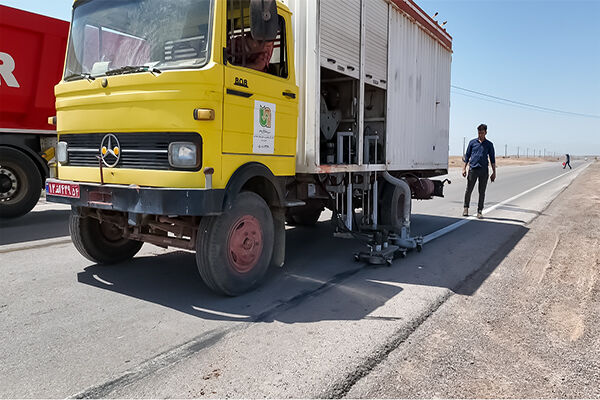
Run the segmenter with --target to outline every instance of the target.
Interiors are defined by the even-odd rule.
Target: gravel
[[[585,171],[537,218],[529,226],[529,231],[497,268],[478,272],[489,276],[474,294],[453,296],[367,376],[360,380],[346,395],[351,398],[575,398],[600,398],[600,163],[595,163]]]

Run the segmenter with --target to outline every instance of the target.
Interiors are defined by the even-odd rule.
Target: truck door
[[[291,48],[290,43],[291,34],[290,15],[278,15],[279,29],[276,40],[254,40],[250,28],[250,0],[227,2],[227,39],[224,93],[223,152],[232,154],[289,156],[295,156],[298,107],[298,90],[290,61]]]

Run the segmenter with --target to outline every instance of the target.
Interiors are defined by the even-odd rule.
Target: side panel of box
[[[387,146],[386,150],[388,170],[446,169],[448,164],[448,143],[450,88],[450,71],[451,53],[422,29],[411,19],[402,12],[390,12],[390,21],[388,84],[388,109]]]
[[[299,114],[298,121],[296,169],[298,173],[315,173],[319,162],[319,120],[320,74],[319,59],[320,55],[319,48],[319,8],[317,0],[285,0],[284,3],[289,7],[293,14],[293,21],[295,60],[296,78],[299,89]]]
[[[450,75],[451,53],[414,21],[392,4],[389,9],[388,80],[388,114],[386,157],[386,166],[353,165],[343,166],[327,166],[326,171],[377,170],[384,168],[391,170],[409,170],[446,169],[448,164],[448,142],[450,91]],[[320,39],[320,8],[318,0],[283,0],[292,11],[295,46],[295,62],[297,82],[300,89],[297,152],[297,173],[318,173],[324,171],[319,161],[320,117],[320,66],[321,62]]]
[[[319,0],[320,8],[320,53],[321,65],[326,68],[355,78],[359,77],[360,68],[361,20],[361,0]]]

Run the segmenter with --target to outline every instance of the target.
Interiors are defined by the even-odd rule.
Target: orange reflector
[[[194,119],[197,120],[214,120],[215,118],[215,111],[211,109],[195,109],[194,112]]]

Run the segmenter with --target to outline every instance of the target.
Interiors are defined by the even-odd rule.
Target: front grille
[[[120,147],[120,159],[115,168],[161,170],[175,170],[169,163],[168,152],[169,144],[175,142],[192,142],[197,144],[199,153],[202,154],[202,139],[198,133],[169,133],[137,132],[135,133],[111,133],[118,139]],[[93,133],[91,134],[66,134],[60,135],[60,141],[68,143],[69,166],[92,167],[99,167],[99,157],[101,153],[101,144],[107,133]]]

